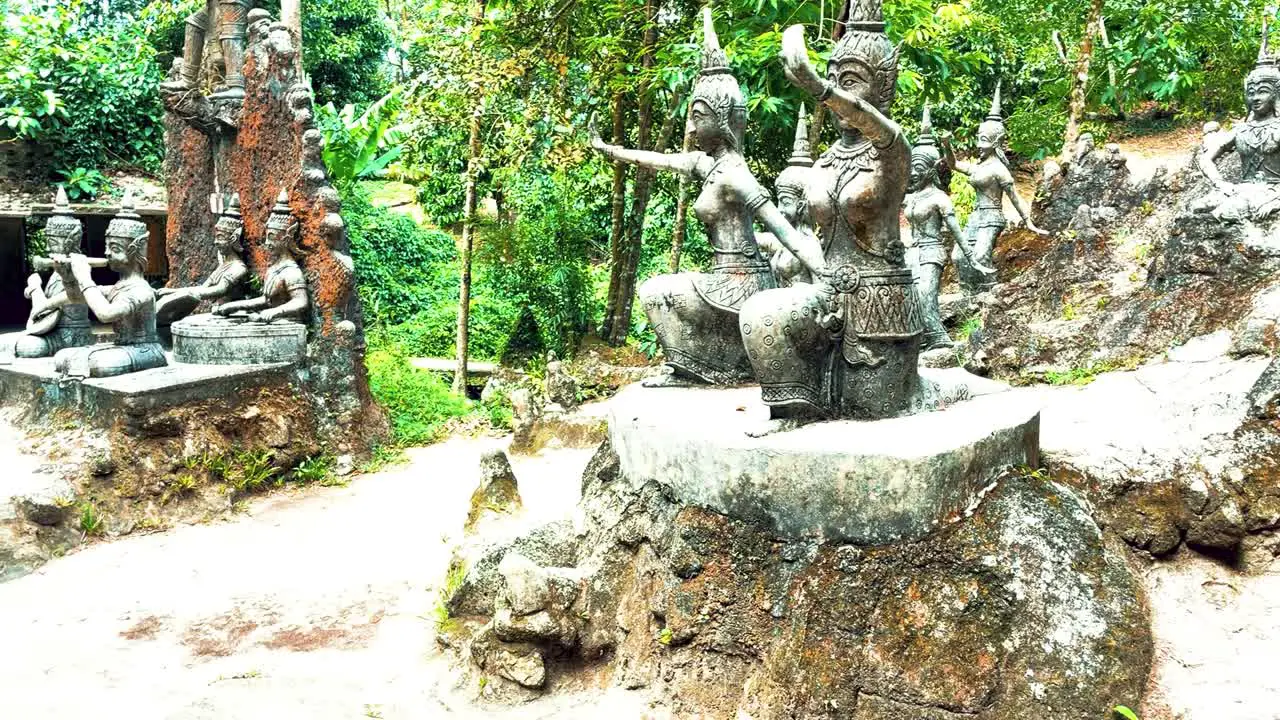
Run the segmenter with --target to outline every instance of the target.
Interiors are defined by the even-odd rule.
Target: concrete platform
[[[638,486],[653,481],[667,486],[684,502],[762,524],[785,538],[807,538],[872,545],[919,539],[974,507],[997,474],[1011,466],[1039,464],[1039,401],[1023,393],[1001,392],[974,379],[985,394],[939,411],[880,421],[840,421],[817,423],[758,439],[746,434],[769,418],[758,387],[688,389],[627,387],[613,400],[608,432],[626,480]]]
[[[55,371],[53,358],[39,359],[18,359],[8,365],[0,365],[0,405],[24,407],[39,416],[61,409],[78,413],[88,424],[107,427],[123,415],[140,415],[148,412],[221,397],[229,397],[248,390],[268,386],[285,386],[292,382],[294,365],[290,364],[221,366],[173,363],[169,366],[110,378],[81,380],[64,378]]]

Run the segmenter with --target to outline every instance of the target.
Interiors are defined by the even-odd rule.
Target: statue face
[[[777,186],[776,190],[779,210],[789,223],[794,226],[799,222],[803,203],[803,188],[788,184]]]
[[[979,126],[976,144],[979,157],[983,159],[989,158],[1004,140],[1005,131],[1001,123],[990,121],[985,121]]]
[[[107,235],[106,240],[106,252],[109,270],[120,273],[131,266],[131,261],[129,253],[130,239],[114,235]]]
[[[828,80],[833,83],[844,92],[859,98],[871,105],[875,105],[875,100],[872,96],[872,82],[875,74],[868,65],[855,58],[843,61],[828,70]],[[837,126],[843,131],[856,129],[835,113]]]
[[[268,253],[275,257],[281,257],[289,253],[292,236],[296,233],[296,224],[290,221],[287,227],[281,228],[269,224],[264,239],[264,246]]]
[[[909,190],[912,192],[918,192],[928,186],[934,179],[936,175],[936,167],[925,158],[914,157],[911,161],[909,183]]]
[[[1275,116],[1277,100],[1277,87],[1274,82],[1261,81],[1250,83],[1246,89],[1247,106],[1256,118],[1267,118]]]
[[[705,152],[710,152],[723,143],[723,133],[717,113],[706,101],[700,99],[694,101],[690,111],[690,120],[699,149]]]
[[[73,232],[46,232],[46,237],[50,253],[65,255],[80,252],[80,238],[79,233]]]
[[[213,232],[215,245],[217,249],[225,251],[235,249],[239,242],[240,238],[240,229],[239,225],[233,222],[223,220],[219,220],[216,224]]]

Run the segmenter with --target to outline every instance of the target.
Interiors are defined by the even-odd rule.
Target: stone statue
[[[111,324],[116,337],[116,343],[64,349],[55,355],[55,367],[64,375],[96,378],[113,376],[166,366],[167,361],[156,331],[155,292],[143,276],[149,230],[134,211],[131,193],[127,193],[118,214],[109,224],[106,234],[107,268],[119,274],[119,282],[105,289],[93,283],[90,260],[80,253],[53,258],[55,268],[66,284],[68,296],[85,303],[99,321]]]
[[[972,262],[962,251],[964,245],[958,243],[952,254],[962,287],[968,292],[975,293],[990,289],[996,282],[993,254],[996,242],[1008,224],[1003,209],[1003,200],[1007,196],[1027,228],[1040,235],[1049,235],[1033,223],[1027,206],[1014,190],[1014,180],[1002,147],[1006,137],[1006,131],[1002,120],[1000,85],[997,85],[989,114],[978,130],[976,163],[958,162],[947,135],[941,137],[945,158],[951,168],[968,176],[977,194],[977,205],[968,220],[965,230],[966,243],[972,250],[972,257],[981,262],[981,267]]]
[[[290,209],[288,190],[283,188],[268,220],[264,244],[271,261],[263,280],[263,296],[224,303],[214,309],[215,314],[225,316],[246,312],[250,322],[270,323],[280,318],[302,323],[310,305],[305,277],[294,256],[300,253],[297,244],[300,228]]]
[[[806,111],[801,105],[793,147],[793,154],[787,166],[779,175],[775,183],[775,195],[779,210],[794,229],[810,238],[807,242],[812,245],[820,243],[813,228],[806,197],[807,179],[813,164],[809,138]],[[757,237],[760,247],[769,257],[770,265],[779,287],[789,287],[796,283],[812,283],[812,276],[808,269],[770,233],[760,233]]]
[[[60,275],[54,271],[44,284],[39,274],[33,273],[23,294],[33,302],[25,331],[0,336],[0,362],[7,362],[14,358],[36,358],[49,357],[66,348],[90,345],[93,341],[87,306],[70,300]],[[81,221],[72,216],[65,190],[60,186],[57,191],[53,213],[45,227],[45,237],[48,253],[54,257],[65,256],[80,252],[83,232]],[[36,259],[37,269],[52,268],[49,259]]]
[[[702,189],[692,209],[704,225],[714,252],[713,268],[709,274],[689,273],[657,276],[643,284],[638,293],[673,373],[648,384],[731,384],[749,381],[752,369],[738,331],[738,313],[744,302],[759,291],[776,286],[770,266],[757,244],[752,222],[757,219],[803,262],[812,267],[821,265],[821,251],[791,227],[748,168],[742,152],[747,112],[744,97],[720,48],[708,7],[704,12],[704,45],[701,71],[690,98],[690,120],[699,150],[668,154],[626,149],[605,143],[593,128],[592,146],[610,158],[657,170],[673,171],[702,181]]]
[[[924,108],[919,138],[911,153],[909,192],[905,206],[905,215],[911,227],[912,237],[918,253],[916,278],[921,299],[925,329],[924,346],[926,350],[952,346],[952,341],[941,321],[938,303],[942,273],[947,261],[947,251],[942,232],[947,229],[967,260],[973,267],[993,273],[979,258],[975,259],[972,248],[968,246],[958,222],[953,204],[940,179],[939,168],[942,158],[933,134],[929,106]]]
[[[840,138],[817,161],[809,177],[806,199],[825,246],[825,263],[809,263],[817,283],[762,292],[747,301],[741,311],[741,332],[772,417],[771,429],[814,418],[882,418],[904,413],[914,404],[920,387],[917,363],[923,323],[919,299],[900,234],[899,217],[908,181],[910,149],[900,127],[887,116],[896,92],[898,50],[885,34],[880,0],[851,0],[847,30],[832,52],[824,80],[810,64],[801,26],[793,26],[783,34],[782,57],[786,74],[795,85],[819,98],[835,116]]]
[[[1196,203],[1193,209],[1199,212],[1209,212],[1219,219],[1259,221],[1273,217],[1280,208],[1280,120],[1277,116],[1277,100],[1280,93],[1280,69],[1277,65],[1277,58],[1269,52],[1268,25],[1264,17],[1263,37],[1256,66],[1247,76],[1245,82],[1246,99],[1249,113],[1243,124],[1229,131],[1214,128],[1214,132],[1207,132],[1202,150],[1197,156],[1197,163],[1203,173],[1216,187],[1217,191]],[[1239,155],[1241,162],[1241,183],[1233,184],[1225,180],[1215,162],[1232,150]]]
[[[239,195],[234,193],[217,221],[213,231],[213,241],[219,264],[202,285],[190,287],[166,288],[158,290],[157,318],[160,325],[169,325],[193,312],[202,301],[211,300],[231,301],[242,297],[248,270],[242,256],[243,221],[241,216]]]
[[[205,6],[187,18],[181,65],[175,62],[174,67],[179,70],[178,74],[164,83],[162,89],[168,92],[184,92],[198,88],[201,71],[205,63],[206,38],[211,28],[217,31],[217,48],[220,52],[224,84],[212,95],[211,99],[240,99],[244,97],[245,82],[243,74],[250,0],[206,0]]]

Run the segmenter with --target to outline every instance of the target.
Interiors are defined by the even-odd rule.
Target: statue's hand
[[[173,294],[180,289],[174,288],[161,288],[156,291],[156,296],[162,298]]]
[[[590,136],[590,140],[592,148],[598,151],[608,154],[609,144],[604,141],[600,134],[596,122],[594,111],[589,117],[588,122],[588,131]]]
[[[74,253],[68,257],[70,270],[73,276],[81,287],[85,287],[94,285],[91,274],[91,269],[87,257],[82,254]]]
[[[800,25],[793,25],[783,32],[780,55],[783,62],[784,71],[789,80],[798,87],[814,95],[821,95],[825,89],[825,83],[810,63],[804,37],[804,28]]]
[[[250,314],[248,319],[252,322],[270,323],[278,317],[278,312],[274,309],[266,309],[260,312]]]
[[[29,276],[26,287],[24,291],[24,296],[29,299],[33,296],[34,293],[41,291],[43,286],[39,274],[34,273]]]
[[[235,309],[233,303],[227,303],[215,305],[211,308],[211,312],[216,315],[223,316],[229,316]]]

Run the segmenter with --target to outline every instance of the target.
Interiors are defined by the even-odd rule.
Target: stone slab
[[[12,364],[0,366],[0,405],[25,407],[39,416],[61,409],[77,413],[92,425],[107,427],[123,414],[133,415],[216,398],[233,396],[251,389],[267,386],[284,386],[293,381],[294,365],[286,364],[223,366],[173,363],[165,367],[109,378],[80,380],[64,378],[55,370],[53,358],[39,359],[17,359]]]
[[[813,424],[755,439],[746,434],[768,420],[758,387],[726,388],[645,388],[633,384],[613,399],[608,431],[626,481],[638,486],[653,481],[669,487],[683,502],[762,524],[780,536],[873,545],[918,539],[974,508],[997,475],[1009,466],[1039,465],[1039,398],[1023,393],[991,391],[936,412],[878,421],[836,421]]]
[[[177,362],[196,364],[231,366],[302,362],[306,353],[307,327],[299,323],[285,320],[268,323],[252,322],[240,317],[229,318],[210,314],[200,314],[187,317],[172,324],[173,356]]]

